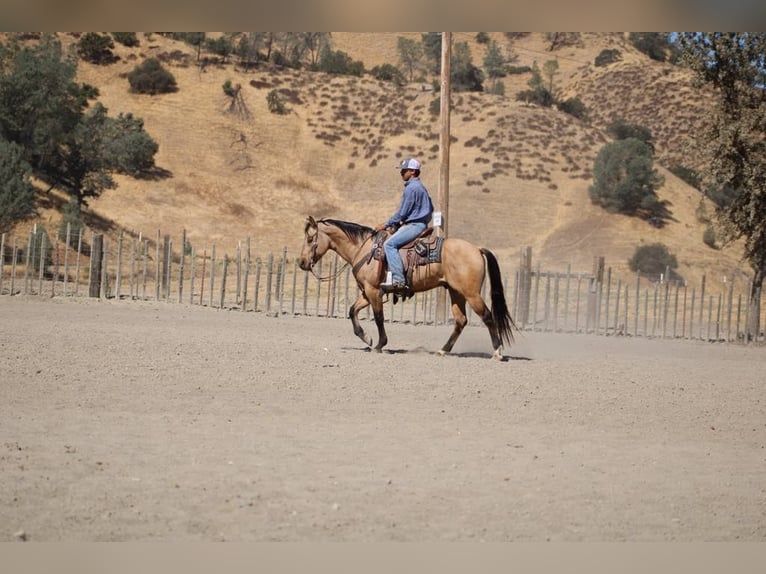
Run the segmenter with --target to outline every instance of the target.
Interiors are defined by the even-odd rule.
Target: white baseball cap
[[[400,165],[397,169],[402,170],[410,169],[415,170],[421,170],[421,165],[419,161],[413,158],[407,158],[402,161]]]

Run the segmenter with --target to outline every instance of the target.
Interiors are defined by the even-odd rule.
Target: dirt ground
[[[451,328],[390,323],[388,353],[368,353],[346,320],[266,315],[171,304],[0,296],[0,541],[373,541],[766,541],[766,348],[729,345],[524,332],[502,361],[491,360],[489,338],[483,327],[468,327],[450,357],[436,355]]]

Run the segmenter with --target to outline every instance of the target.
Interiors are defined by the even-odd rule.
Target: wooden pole
[[[438,204],[441,215],[440,229],[442,237],[448,237],[449,210],[449,177],[450,137],[450,109],[451,87],[450,79],[451,49],[451,32],[442,32],[441,45],[440,123],[439,159],[440,163],[438,193]],[[436,316],[436,323],[446,321],[446,289],[438,289]]]

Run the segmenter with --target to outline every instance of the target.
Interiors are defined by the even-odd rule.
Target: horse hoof
[[[449,353],[448,352],[442,349],[441,349],[436,353],[440,356],[445,356]]]
[[[501,349],[497,349],[494,353],[492,358],[499,361],[503,360],[503,355]]]

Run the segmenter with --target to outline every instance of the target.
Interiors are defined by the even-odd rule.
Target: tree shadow
[[[134,178],[138,180],[149,181],[157,181],[172,178],[173,176],[173,172],[167,169],[158,166],[154,166],[135,175]]]

